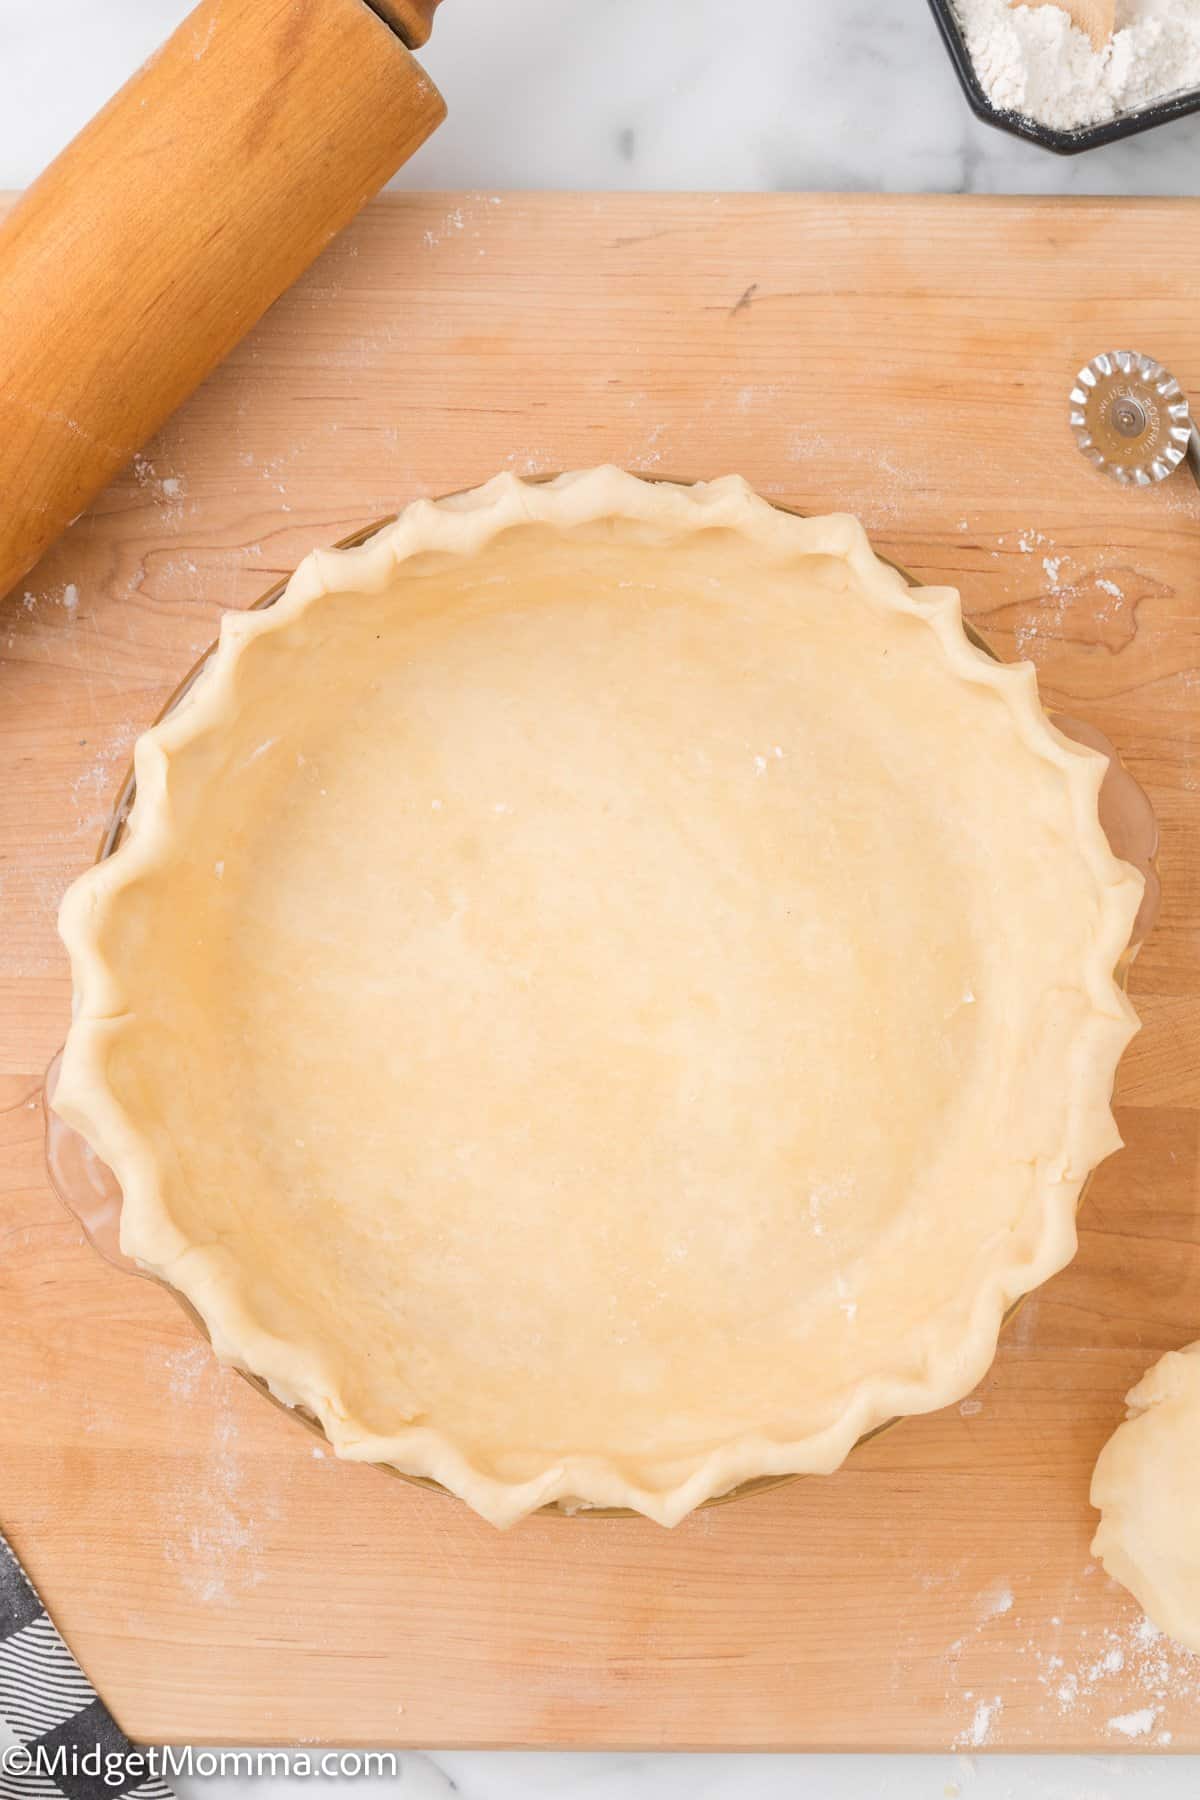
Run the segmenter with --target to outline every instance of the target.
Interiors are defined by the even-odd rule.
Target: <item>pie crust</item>
[[[185,1295],[205,1320],[216,1352],[317,1417],[339,1455],[436,1479],[500,1526],[548,1503],[633,1507],[665,1525],[753,1476],[833,1470],[873,1426],[957,1401],[987,1370],[1006,1307],[1070,1261],[1082,1181],[1119,1142],[1109,1106],[1114,1069],[1137,1021],[1113,978],[1140,901],[1142,878],[1113,856],[1097,817],[1105,758],[1064,738],[1043,715],[1030,665],[999,666],[967,641],[953,590],[909,588],[848,516],[805,519],[774,509],[734,476],[686,488],[604,468],[530,485],[506,475],[462,496],[414,505],[360,549],[310,555],[272,609],[225,616],[215,654],[175,710],[137,742],[137,798],[121,848],[74,884],[61,908],[77,998],[54,1107],[114,1170],[122,1188],[121,1248]]]
[[[1128,1416],[1101,1452],[1092,1478],[1091,1503],[1102,1515],[1091,1549],[1110,1575],[1131,1591],[1153,1623],[1189,1649],[1200,1652],[1200,1342],[1162,1357],[1127,1396]]]

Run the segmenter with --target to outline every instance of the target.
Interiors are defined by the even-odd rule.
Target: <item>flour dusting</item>
[[[1011,1612],[1014,1605],[1014,1595],[1012,1589],[1004,1582],[989,1590],[981,1597],[978,1608],[978,1615],[982,1623]]]
[[[100,830],[109,818],[121,772],[130,760],[138,729],[131,724],[121,724],[114,729],[92,759],[75,778],[71,785],[71,794],[80,833],[90,834]]]
[[[1172,1643],[1143,1615],[1120,1627],[1108,1627],[1089,1636],[1086,1626],[1079,1635],[1082,1641],[1070,1657],[1043,1640],[1030,1638],[1020,1648],[1020,1653],[1032,1659],[1038,1683],[1051,1710],[1062,1720],[1103,1708],[1104,1729],[1112,1736],[1134,1739],[1154,1735],[1154,1743],[1163,1747],[1172,1740],[1170,1729],[1158,1730],[1174,1705],[1192,1712],[1200,1702],[1200,1658]]]
[[[426,248],[436,248],[447,234],[462,232],[465,228],[467,221],[461,206],[456,206],[446,214],[438,227],[427,229],[423,234],[423,243]]]
[[[187,492],[183,477],[170,472],[164,474],[142,453],[134,457],[132,468],[136,483],[157,505],[163,514],[164,525],[177,525],[183,520],[183,508],[180,503]]]
[[[956,1742],[957,1747],[980,1748],[987,1744],[991,1736],[994,1722],[1003,1709],[1003,1703],[999,1695],[989,1700],[980,1700],[976,1706],[968,1729]],[[974,1697],[968,1694],[968,1700]]]
[[[1112,1733],[1117,1733],[1131,1739],[1143,1737],[1150,1733],[1159,1715],[1159,1709],[1152,1707],[1145,1707],[1134,1713],[1114,1716],[1107,1721],[1107,1730]]]
[[[175,1571],[181,1586],[194,1600],[207,1605],[227,1605],[264,1578],[261,1522],[251,1511],[246,1489],[246,1462],[239,1443],[236,1377],[219,1366],[206,1342],[194,1342],[167,1353],[164,1365],[171,1402],[180,1409],[180,1432],[192,1455],[185,1459],[175,1491],[162,1494],[158,1524],[165,1560]],[[266,1501],[266,1516],[279,1517],[278,1501]]]
[[[186,1400],[194,1397],[212,1359],[212,1352],[208,1345],[202,1342],[198,1343],[168,1354],[165,1360],[171,1394],[175,1399]]]
[[[1200,1658],[1172,1642],[1145,1616],[1127,1613],[1119,1625],[1101,1627],[1059,1614],[1022,1621],[1020,1604],[1009,1581],[999,1580],[975,1593],[973,1624],[945,1647],[946,1703],[962,1711],[952,1749],[976,1749],[995,1742],[997,1724],[1008,1698],[1019,1707],[1027,1706],[1031,1688],[1043,1718],[1086,1724],[1117,1744],[1123,1740],[1166,1748],[1173,1742],[1173,1726],[1194,1716],[1200,1705]],[[995,1654],[1000,1640],[1015,1677],[1011,1694],[990,1692],[995,1676],[989,1665],[987,1690],[971,1684],[971,1669],[982,1652]],[[921,1587],[930,1593],[948,1582],[960,1592],[964,1584],[962,1568],[946,1566],[941,1573],[921,1577]],[[1100,1576],[1099,1565],[1090,1561],[1083,1571],[1085,1578]],[[1085,1602],[1082,1588],[1071,1595],[1073,1606]]]

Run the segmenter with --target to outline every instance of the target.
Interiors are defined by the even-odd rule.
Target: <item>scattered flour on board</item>
[[[1018,1653],[1033,1660],[1036,1678],[1048,1706],[1060,1718],[1069,1718],[1082,1709],[1089,1714],[1106,1707],[1105,1730],[1116,1737],[1139,1738],[1154,1735],[1155,1744],[1164,1747],[1172,1740],[1170,1729],[1162,1729],[1174,1704],[1194,1710],[1200,1700],[1200,1659],[1169,1640],[1150,1620],[1143,1616],[1130,1619],[1125,1625],[1090,1633],[1085,1626],[1077,1636],[1075,1653],[1069,1656],[1043,1639],[1031,1637],[1018,1646]]]
[[[508,452],[505,457],[505,465],[518,475],[534,475],[554,469],[556,453],[552,447],[545,447],[540,449],[532,448]]]
[[[423,242],[426,248],[436,247],[448,233],[464,231],[466,220],[462,207],[456,206],[446,214],[438,227],[427,229],[423,234]]]
[[[1107,1721],[1107,1731],[1114,1733],[1118,1733],[1130,1739],[1144,1737],[1152,1731],[1159,1715],[1159,1709],[1152,1707],[1145,1707],[1134,1713],[1114,1716]]]
[[[777,383],[745,385],[739,388],[736,395],[736,404],[739,412],[744,413],[773,406],[783,395],[783,387]],[[788,454],[798,460],[802,457],[811,441],[806,434],[798,434],[793,440],[793,447],[789,449]]]
[[[204,1604],[224,1605],[263,1580],[261,1535],[258,1522],[250,1513],[245,1496],[245,1461],[239,1449],[234,1376],[218,1366],[208,1346],[202,1343],[171,1352],[165,1361],[171,1398],[185,1409],[189,1401],[204,1399],[212,1410],[208,1435],[200,1436],[204,1412],[198,1407],[182,1421],[193,1456],[186,1459],[175,1491],[163,1494],[159,1525],[165,1558],[176,1571],[181,1584],[192,1598]],[[268,1517],[278,1517],[279,1502],[266,1502]]]
[[[999,1583],[981,1596],[978,1604],[977,1615],[982,1623],[997,1618],[1011,1611],[1014,1605],[1014,1595],[1012,1589],[1005,1583]]]
[[[1027,1633],[1010,1583],[999,1581],[976,1593],[974,1625],[946,1647],[947,1701],[962,1707],[961,1726],[951,1748],[974,1749],[992,1741],[996,1722],[1004,1708],[1005,1692],[995,1695],[967,1685],[976,1650],[997,1643],[996,1632],[1005,1635],[1008,1652],[1020,1659],[1014,1691],[1027,1700],[1032,1674],[1043,1712],[1061,1720],[1086,1717],[1112,1739],[1145,1740],[1160,1749],[1172,1744],[1173,1709],[1192,1716],[1200,1704],[1200,1658],[1172,1642],[1145,1616],[1132,1616],[1119,1626],[1098,1628],[1065,1620],[1059,1615],[1038,1622],[1035,1633]],[[948,1577],[929,1575],[922,1578],[921,1588],[933,1592]],[[1099,1576],[1099,1565],[1088,1563],[1085,1576]],[[956,1568],[951,1577],[960,1586],[963,1572]]]
[[[447,212],[437,226],[426,230],[423,234],[423,242],[426,248],[435,248],[450,234],[463,232],[468,226],[474,227],[472,236],[479,236],[479,222],[488,216],[479,209],[500,207],[503,203],[503,196],[490,194],[470,193],[463,197],[463,203],[457,204]]]
[[[186,494],[186,484],[180,475],[172,473],[161,474],[155,464],[142,453],[134,457],[132,468],[137,486],[157,503],[164,516],[164,524],[176,524],[182,521],[183,515],[182,501]]]
[[[987,1744],[990,1739],[994,1722],[1003,1709],[1003,1702],[999,1695],[989,1700],[980,1700],[975,1706],[969,1727],[955,1742],[955,1748],[980,1748]],[[971,1701],[974,1695],[968,1694],[966,1698]]]
[[[230,1415],[218,1417],[207,1451],[205,1473],[198,1484],[187,1483],[187,1500],[179,1505],[164,1535],[164,1555],[177,1570],[181,1583],[194,1599],[207,1604],[228,1604],[235,1594],[257,1585],[263,1576],[258,1564],[259,1544],[252,1522],[238,1502],[243,1479],[242,1463],[237,1451],[237,1425]]]
[[[27,589],[21,596],[21,604],[24,612],[31,615],[36,614],[39,605],[50,605],[60,607],[64,613],[68,628],[74,625],[80,600],[80,591],[76,583],[68,583],[62,586],[39,593]],[[7,639],[7,647],[12,648],[16,642],[16,632],[10,632]]]
[[[126,723],[116,727],[91,762],[87,764],[71,784],[71,795],[81,833],[99,831],[108,819],[115,798],[121,770],[131,759],[133,746],[138,734],[136,725]]]
[[[1014,646],[1018,658],[1037,660],[1041,639],[1059,639],[1063,631],[1057,623],[1076,604],[1086,605],[1094,625],[1103,627],[1097,640],[1116,650],[1133,635],[1135,603],[1128,605],[1125,590],[1112,576],[1083,571],[1071,573],[1072,557],[1066,552],[1055,553],[1052,540],[1036,528],[1026,528],[1015,533],[1016,549],[1023,555],[1041,553],[1041,565],[1046,584],[1045,591],[1035,598],[1027,594],[1021,596],[1021,605],[1037,606],[1036,614],[1015,625]],[[1007,534],[1001,534],[995,541],[1001,547],[991,555],[998,557],[1004,552]]]
[[[171,1395],[177,1399],[188,1399],[194,1396],[207,1371],[212,1359],[211,1349],[201,1341],[195,1344],[170,1353],[165,1360]]]

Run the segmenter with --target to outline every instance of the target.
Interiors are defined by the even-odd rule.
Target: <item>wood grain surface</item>
[[[1160,1352],[1200,1336],[1200,606],[1200,500],[1185,471],[1155,493],[1124,493],[1094,474],[1070,443],[1064,398],[1075,370],[1097,350],[1126,344],[1153,352],[1200,394],[1197,203],[804,197],[395,197],[373,205],[0,610],[0,1319],[0,1519],[101,1693],[135,1736],[200,1741],[616,1746],[1200,1749],[1200,1665],[1149,1634],[1135,1606],[1089,1560],[1088,1475],[1130,1384]],[[166,1293],[104,1265],[48,1190],[41,1153],[40,1074],[65,1032],[70,988],[53,921],[62,886],[89,860],[136,734],[212,636],[222,607],[246,605],[315,543],[330,543],[417,495],[454,489],[502,469],[547,470],[603,460],[680,475],[739,470],[772,497],[861,513],[880,547],[925,578],[960,583],[971,615],[1003,653],[1035,658],[1049,703],[1097,722],[1151,793],[1161,821],[1164,911],[1132,977],[1144,1029],[1122,1066],[1117,1110],[1128,1145],[1091,1187],[1077,1262],[1020,1311],[990,1375],[969,1403],[895,1429],[857,1453],[841,1473],[698,1515],[670,1534],[642,1521],[535,1520],[502,1537],[456,1503],[320,1454],[312,1438],[211,1361]],[[1138,245],[1136,282],[1113,242]]]

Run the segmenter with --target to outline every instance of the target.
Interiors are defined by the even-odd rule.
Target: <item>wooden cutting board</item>
[[[397,196],[374,205],[0,611],[0,1320],[0,1519],[100,1692],[135,1737],[201,1741],[789,1748],[1200,1748],[1200,1665],[1155,1638],[1089,1558],[1088,1474],[1130,1384],[1158,1354],[1200,1334],[1200,501],[1185,472],[1156,493],[1121,493],[1086,466],[1067,434],[1064,399],[1075,370],[1097,350],[1130,344],[1158,355],[1200,396],[1200,203],[807,197]],[[672,1534],[642,1521],[534,1520],[503,1537],[453,1502],[323,1455],[313,1438],[212,1362],[167,1294],[101,1263],[46,1187],[39,1076],[64,1034],[70,991],[53,919],[61,888],[90,858],[137,733],[213,635],[221,608],[248,604],[315,543],[330,543],[408,500],[510,470],[557,469],[606,459],[656,473],[742,472],[769,496],[861,513],[880,547],[928,579],[960,583],[971,615],[1003,653],[1036,659],[1049,703],[1098,722],[1151,793],[1163,827],[1164,912],[1133,976],[1144,1028],[1121,1069],[1118,1113],[1129,1148],[1103,1169],[1084,1208],[1079,1260],[1023,1308],[975,1397],[875,1440],[838,1473],[694,1517]],[[1139,246],[1136,284],[1113,242]]]

